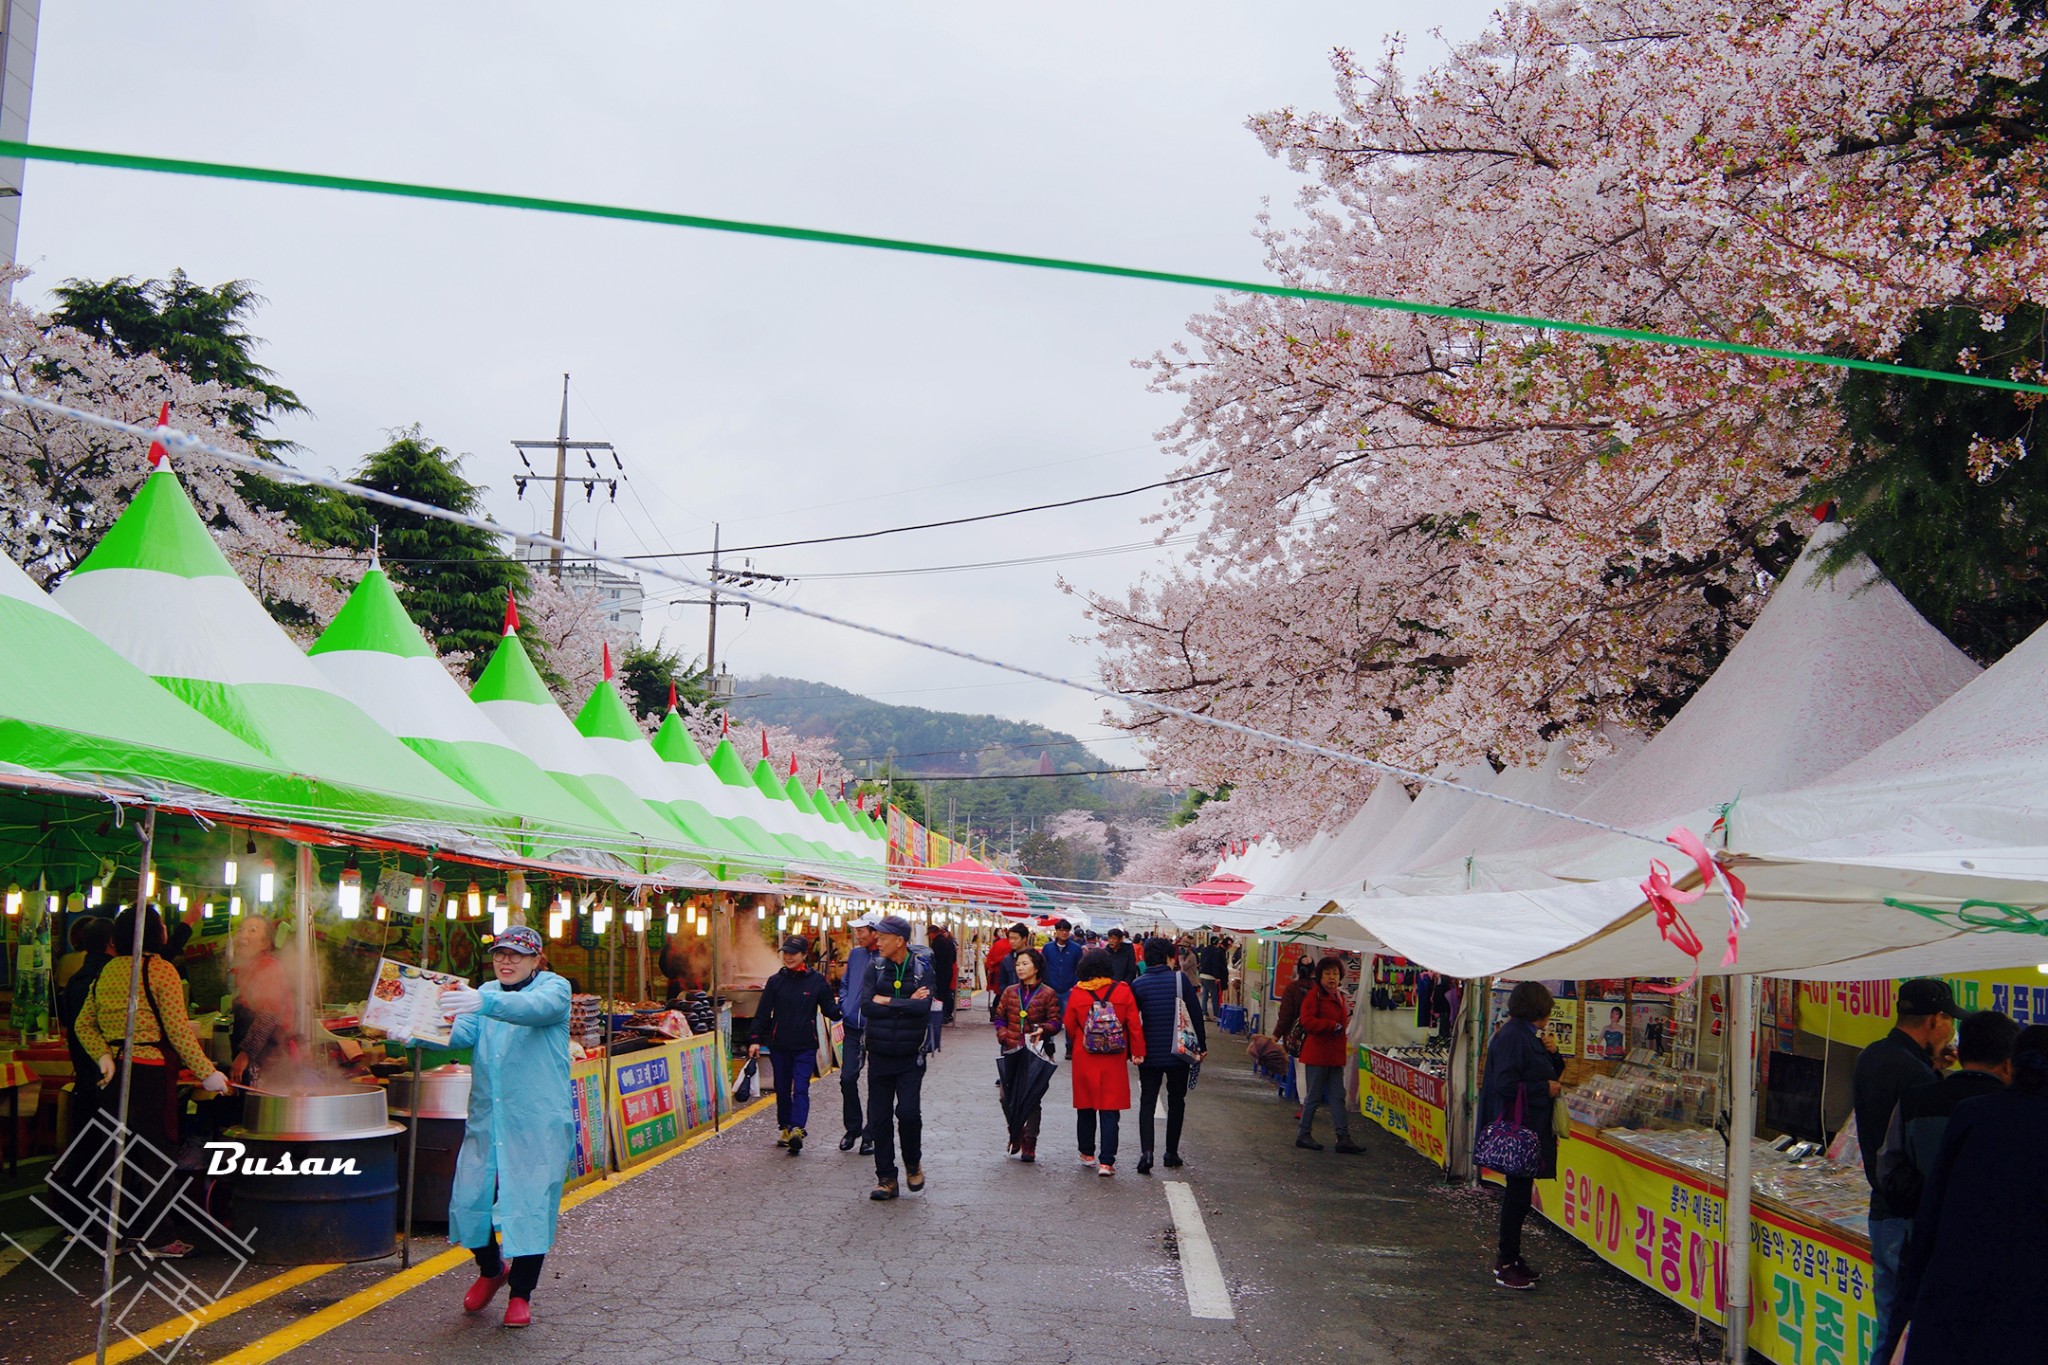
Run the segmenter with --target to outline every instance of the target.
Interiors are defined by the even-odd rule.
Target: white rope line
[[[1666,842],[1654,836],[1318,744],[1046,672],[719,584],[720,595],[998,670],[1340,763],[1494,802],[1663,848]],[[0,387],[0,401],[162,443],[170,453],[200,451],[246,472],[320,488],[400,510],[571,554],[628,573],[654,576],[694,590],[710,591],[714,584],[674,570],[628,560],[547,536],[515,531],[486,518],[467,515],[347,481],[223,449],[174,427],[134,424]]]

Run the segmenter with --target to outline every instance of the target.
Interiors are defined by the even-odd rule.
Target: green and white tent
[[[814,813],[808,816],[791,798],[785,784],[777,779],[768,758],[765,756],[756,763],[750,775],[751,784],[766,798],[770,817],[763,822],[787,834],[806,848],[811,862],[819,864],[828,864],[834,861],[831,852],[807,827],[815,824]],[[792,773],[790,782],[796,781]]]
[[[757,871],[764,870],[764,856],[747,846],[740,834],[695,800],[650,745],[616,687],[607,646],[604,656],[604,675],[576,717],[575,728],[596,760],[618,776],[649,805],[665,812],[680,828],[695,861],[709,868],[735,862]]]
[[[851,851],[846,847],[843,837],[845,831],[827,819],[819,804],[823,796],[816,799],[803,787],[800,776],[793,769],[783,784],[785,796],[802,817],[798,825],[806,838],[826,850],[834,862],[851,863]]]
[[[248,590],[215,543],[167,463],[159,466],[98,544],[52,595],[81,624],[192,708],[289,770],[329,783],[344,807],[298,811],[295,817],[453,848],[496,851],[511,846],[519,822],[515,814],[484,804],[412,751],[330,684]]]
[[[738,841],[746,856],[742,861],[779,868],[789,860],[788,846],[741,810],[733,792],[712,771],[685,725],[672,692],[670,708],[652,741],[652,747],[693,802],[716,816]]]
[[[538,767],[478,708],[442,664],[401,603],[385,571],[373,565],[308,654],[330,683],[409,747],[480,800],[522,816],[521,853],[536,857],[561,857],[609,869],[625,868],[639,853],[639,840],[613,820],[600,805],[582,799]]]
[[[701,876],[688,854],[689,837],[674,817],[649,805],[593,751],[558,705],[535,668],[513,626],[511,621],[485,670],[471,690],[470,699],[513,744],[582,801],[603,810],[613,822],[644,840],[643,873],[674,869],[677,876]]]
[[[707,760],[707,767],[726,789],[737,810],[761,827],[783,850],[786,860],[798,864],[809,864],[815,856],[807,841],[795,837],[786,811],[779,811],[758,791],[728,736],[724,736]]]
[[[299,805],[308,786],[279,768],[267,757],[182,703],[78,622],[8,558],[0,554],[0,756],[0,768],[174,798],[189,796],[222,798],[202,805],[261,809],[274,804]]]

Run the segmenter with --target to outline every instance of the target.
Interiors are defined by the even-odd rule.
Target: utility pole
[[[716,665],[716,627],[719,604],[717,586],[719,581],[721,524],[714,521],[714,544],[710,564],[708,606],[708,624],[706,666],[707,683],[715,690],[717,672]]]
[[[717,610],[738,607],[750,618],[752,603],[744,601],[721,601],[717,586],[722,582],[734,582],[744,589],[763,582],[782,583],[793,581],[791,577],[752,570],[750,560],[742,571],[728,572],[722,569],[720,553],[721,525],[713,522],[714,543],[708,577],[710,585],[705,598],[675,600],[675,605],[702,605],[709,608],[706,661],[707,685],[712,703],[732,698],[733,690],[730,681],[721,684],[717,669]]]
[[[553,440],[515,440],[511,441],[527,471],[526,476],[514,476],[518,496],[523,499],[528,479],[539,477],[524,453],[531,449],[554,449],[556,456],[553,484],[554,496],[550,536],[556,543],[549,549],[549,573],[559,582],[561,575],[562,553],[559,543],[563,535],[566,485],[573,481],[582,485],[588,502],[598,484],[607,485],[612,500],[616,501],[617,479],[598,475],[594,459],[585,453],[591,473],[573,478],[567,474],[568,452],[573,449],[585,451],[602,450],[612,454],[615,465],[620,465],[614,447],[610,442],[575,441],[569,440],[569,375],[565,373],[558,435]]]

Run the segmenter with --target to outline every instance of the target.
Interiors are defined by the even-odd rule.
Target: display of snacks
[[[600,1045],[603,1035],[603,1024],[599,997],[587,994],[576,994],[571,997],[570,1037],[586,1048],[593,1048]]]

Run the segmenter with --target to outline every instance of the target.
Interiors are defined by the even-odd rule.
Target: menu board
[[[440,993],[447,988],[468,985],[464,978],[387,959],[379,959],[361,1022],[364,1027],[376,1029],[394,1037],[441,1048],[450,1045],[453,1021],[440,1010]]]
[[[615,1082],[623,1131],[622,1161],[635,1162],[676,1139],[679,1133],[672,1065],[675,1059],[674,1049],[666,1048],[616,1065]]]

